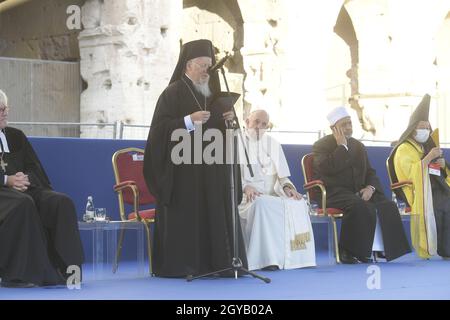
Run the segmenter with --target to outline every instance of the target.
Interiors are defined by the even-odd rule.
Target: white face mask
[[[428,129],[416,129],[416,133],[414,137],[415,140],[420,143],[425,143],[428,139],[430,135],[430,130]]]

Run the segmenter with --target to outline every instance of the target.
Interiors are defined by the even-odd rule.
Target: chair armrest
[[[116,192],[125,188],[126,187],[133,185],[136,185],[135,181],[124,181],[120,183],[113,186],[113,187]]]
[[[321,186],[319,185],[324,186],[324,185],[323,181],[319,180],[315,180],[311,181],[303,185],[305,186],[302,186],[306,189],[310,189],[314,187]]]
[[[393,190],[404,187],[405,186],[412,187],[413,185],[412,181],[402,181],[395,183],[391,184],[391,189]]]
[[[138,221],[141,221],[142,219],[139,212],[139,190],[135,182],[133,181],[125,181],[121,183],[114,186],[114,190],[117,192],[121,194],[123,189],[125,189],[130,188],[133,193],[133,201],[134,211],[136,215]],[[122,217],[122,220],[126,220],[126,216]]]
[[[322,180],[314,180],[307,183],[303,185],[304,189],[308,190],[312,188],[317,187],[320,189],[322,198],[322,209],[325,216],[328,216],[328,214],[326,202],[326,190],[325,185]]]

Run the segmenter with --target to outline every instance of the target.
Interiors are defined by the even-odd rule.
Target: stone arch
[[[204,35],[209,35],[219,53],[232,51],[233,55],[240,55],[240,50],[243,46],[244,37],[243,36],[243,18],[238,4],[236,0],[219,0],[214,2],[206,0],[183,0],[183,8],[185,12],[193,8],[198,8],[192,12],[199,15],[197,21],[190,25],[184,21],[183,29],[182,40],[192,40],[188,37],[200,37]],[[230,26],[231,31],[226,30],[223,33],[219,24],[223,21],[213,19],[215,18],[207,15],[211,14],[219,17]],[[234,62],[227,65],[230,72],[242,72],[242,62],[240,65]],[[232,36],[231,43],[224,38],[216,39],[220,35]],[[203,27],[201,31],[197,29],[194,34],[189,32],[189,28],[199,28],[199,26]],[[225,40],[225,45],[220,44]],[[207,27],[208,23],[211,27]],[[217,27],[218,31],[214,30]]]
[[[216,53],[216,57],[220,58],[227,54],[231,56],[224,65],[227,72],[227,80],[231,91],[237,92],[243,95],[243,85],[245,74],[241,52],[244,42],[243,19],[239,5],[236,0],[218,0],[214,1],[202,0],[183,0],[183,21],[181,39],[181,44],[195,39],[204,38],[210,39],[215,47]],[[242,116],[242,98],[241,103],[237,102],[236,109],[237,114]],[[226,89],[222,82],[222,90]]]
[[[357,97],[363,114],[376,131],[371,131],[363,127],[360,138],[374,138],[386,141],[394,141],[400,136],[408,122],[409,116],[420,101],[424,93],[429,93],[435,97],[435,75],[436,69],[432,62],[436,57],[434,36],[443,19],[447,14],[449,5],[440,1],[433,2],[422,0],[413,2],[401,1],[388,1],[372,2],[369,6],[366,2],[354,1],[346,1],[345,7],[353,23],[355,32],[358,42],[358,92]],[[435,98],[433,102],[430,112],[430,119],[436,119]]]

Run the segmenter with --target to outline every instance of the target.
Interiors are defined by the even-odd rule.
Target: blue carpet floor
[[[59,299],[66,300],[77,299],[95,300],[102,299],[191,300],[280,300],[324,299],[450,299],[450,262],[437,257],[427,261],[419,260],[413,253],[389,263],[346,265],[327,265],[327,255],[323,252],[318,252],[318,267],[292,270],[257,272],[271,278],[272,282],[268,284],[248,276],[237,279],[202,279],[191,282],[180,279],[171,279],[143,277],[136,276],[136,265],[131,262],[123,262],[115,279],[93,280],[89,265],[84,266],[85,280],[80,290],[70,290],[64,287],[54,288],[10,289],[0,287],[0,300],[12,299],[45,300]],[[380,276],[378,282],[369,281],[375,277],[371,268],[375,265],[375,273]],[[368,289],[368,284],[379,284],[379,289]]]

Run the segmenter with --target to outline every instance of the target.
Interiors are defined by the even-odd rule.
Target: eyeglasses
[[[212,65],[207,63],[199,64],[194,61],[192,61],[193,63],[202,69],[205,70],[209,69],[211,66]]]
[[[9,107],[5,106],[1,106],[3,107],[0,107],[0,113],[5,114],[7,114],[9,111]]]

